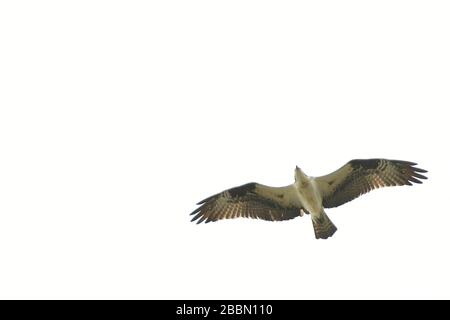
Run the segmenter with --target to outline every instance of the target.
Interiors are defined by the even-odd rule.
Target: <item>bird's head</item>
[[[308,178],[306,174],[297,166],[296,165],[295,172],[295,181],[297,182],[304,183],[308,182]]]

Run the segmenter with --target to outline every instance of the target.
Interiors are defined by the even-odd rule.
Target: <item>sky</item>
[[[448,141],[450,134],[447,111],[450,104],[450,4],[446,1],[132,1],[39,1],[1,2],[0,12],[0,299],[450,299],[450,278],[448,185],[450,179]],[[309,216],[282,222],[237,219],[199,225],[189,222],[198,201],[223,190],[252,181],[278,187],[293,183],[296,164],[312,177],[327,174],[351,160],[376,157],[412,161],[429,171],[425,184],[376,190],[338,208],[325,210],[339,230],[329,240],[316,240]]]

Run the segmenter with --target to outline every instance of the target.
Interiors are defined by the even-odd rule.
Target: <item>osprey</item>
[[[256,183],[250,183],[229,189],[198,202],[199,207],[190,214],[195,215],[192,220],[200,223],[240,217],[255,218],[271,221],[289,220],[301,216],[305,213],[311,216],[316,239],[326,239],[334,234],[337,229],[325,212],[323,208],[334,208],[350,201],[374,189],[387,186],[395,186],[412,185],[412,183],[422,183],[421,179],[428,179],[422,174],[428,171],[416,167],[416,163],[398,160],[378,159],[356,159],[349,162],[334,172],[324,176],[316,177],[307,176],[301,169],[296,166],[295,171],[295,182],[289,186],[281,187],[271,187]]]

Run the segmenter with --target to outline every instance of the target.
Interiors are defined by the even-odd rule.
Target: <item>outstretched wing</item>
[[[416,167],[416,163],[398,160],[378,159],[368,159],[366,160],[352,160],[336,171],[328,175],[315,178],[322,194],[323,204],[324,208],[330,208],[339,206],[356,198],[374,189],[387,186],[393,186],[412,185],[411,182],[418,183],[423,183],[418,179],[428,179],[424,175],[420,174],[428,171]]]
[[[303,214],[301,205],[295,196],[295,191],[293,186],[282,187],[278,188],[265,186],[257,183],[249,183],[244,185],[223,191],[204,200],[198,203],[199,207],[190,214],[194,216],[192,221],[198,220],[196,223],[216,221],[222,219],[227,219],[241,217],[261,219],[271,221],[278,221],[292,219]]]

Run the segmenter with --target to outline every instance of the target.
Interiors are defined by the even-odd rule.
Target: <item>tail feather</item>
[[[325,213],[324,211],[320,216],[312,219],[313,225],[314,230],[316,239],[327,239],[327,238],[332,236],[337,230],[337,228]]]

